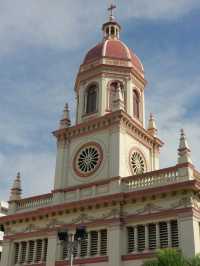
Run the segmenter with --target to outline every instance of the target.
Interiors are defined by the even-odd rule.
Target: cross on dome
[[[113,12],[116,8],[116,4],[115,6],[112,2],[108,9],[107,9],[110,14],[109,15],[109,21],[105,23],[104,23],[102,28],[104,33],[104,39],[113,39],[118,40],[119,38],[119,32],[121,31],[121,27],[120,26],[115,19],[114,15],[113,17]]]
[[[110,7],[107,9],[110,13],[110,17],[109,15],[111,21],[113,18],[113,10],[117,8],[116,5],[115,5],[111,3]]]

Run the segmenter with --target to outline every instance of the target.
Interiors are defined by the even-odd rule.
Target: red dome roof
[[[134,54],[132,50],[127,47],[124,43],[119,40],[111,40],[109,39],[97,45],[88,52],[84,60],[83,64],[87,64],[92,62],[93,61],[100,59],[103,57],[118,59],[131,61],[134,68],[135,68],[140,72],[144,72],[143,66],[141,62],[138,57]]]

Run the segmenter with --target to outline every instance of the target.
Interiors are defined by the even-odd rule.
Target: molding
[[[82,265],[86,264],[95,263],[108,262],[109,260],[108,261],[108,256],[103,256],[101,257],[89,258],[75,259],[74,264],[75,265],[80,264],[78,265],[84,264]],[[69,261],[68,260],[66,261],[57,261],[55,264],[55,266],[65,266],[69,265]]]
[[[52,191],[53,193],[68,192],[74,191],[78,189],[83,189],[91,187],[96,186],[106,185],[113,181],[117,181],[120,180],[120,177],[114,177],[112,178],[103,180],[94,182],[86,183],[88,184],[83,184],[75,186],[74,186],[67,188],[54,190]]]
[[[93,206],[101,205],[115,202],[116,203],[123,203],[129,200],[147,197],[148,196],[156,195],[164,193],[170,193],[175,190],[191,189],[199,192],[200,183],[196,180],[189,181],[173,184],[168,185],[160,187],[146,189],[138,191],[126,192],[118,193],[99,197],[88,199],[68,203],[58,204],[36,209],[29,212],[24,212],[6,216],[0,218],[0,223],[14,222],[19,221],[24,219],[28,219],[32,220],[40,217],[41,216],[50,215],[54,214],[55,215],[61,211],[78,209],[85,208]]]
[[[122,258],[122,261],[137,260],[145,259],[149,258],[153,258],[155,256],[156,252],[155,251],[153,252],[144,252],[133,254],[124,255],[120,258]]]
[[[46,262],[38,263],[40,262],[36,263],[33,264],[31,263],[32,264],[28,264],[24,263],[26,264],[23,263],[23,266],[31,266],[29,265],[34,266],[46,266]],[[17,263],[17,265],[18,265],[18,264]]]
[[[112,214],[112,218],[108,219],[103,217],[94,219],[95,220],[84,222],[84,223],[86,227],[95,228],[100,226],[102,227],[111,225],[116,224],[125,225],[129,224],[133,222],[136,223],[137,222],[143,223],[148,221],[157,220],[161,220],[169,218],[172,219],[172,218],[187,217],[193,217],[191,216],[199,217],[200,215],[200,209],[198,210],[193,209],[195,208],[183,208],[181,209],[170,209],[161,211],[156,213],[138,214],[130,214],[132,215],[123,214],[123,217],[121,213],[119,214],[122,216],[116,215],[116,217],[115,218]],[[29,232],[28,232],[15,233],[11,235],[7,235],[3,238],[6,240],[10,240],[21,239],[46,236],[46,235],[50,236],[51,235],[56,235],[58,230],[62,228],[66,228],[66,227],[70,230],[75,230],[75,229],[77,225],[73,221],[69,224],[63,224],[59,226],[57,226],[53,228],[48,228],[46,227],[37,231]],[[75,222],[78,222],[78,218],[77,221]]]
[[[158,149],[163,146],[164,143],[160,140],[158,138],[154,137],[130,116],[122,110],[118,111],[112,112],[100,117],[92,119],[92,120],[81,123],[71,127],[54,131],[53,134],[58,140],[63,139],[69,140],[70,139],[92,134],[95,132],[101,131],[114,126],[117,125],[121,127],[126,129],[127,134],[132,136],[138,141],[144,145],[148,148],[156,147]]]
[[[178,209],[169,209],[163,210],[159,212],[155,213],[148,213],[139,215],[137,214],[128,215],[128,216],[124,218],[124,222],[127,224],[131,222],[139,222],[143,223],[145,220],[145,222],[155,220],[160,220],[173,217],[178,217],[181,215],[191,216],[193,215],[193,211],[194,209],[190,207],[186,208]]]

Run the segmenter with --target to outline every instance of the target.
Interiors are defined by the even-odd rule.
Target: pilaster
[[[179,235],[180,239],[180,246],[182,251],[184,255],[190,257],[194,256],[199,253],[200,253],[200,241],[199,234],[200,236],[199,226],[199,222],[192,216],[188,217],[180,217],[179,221],[180,233]]]
[[[111,266],[121,266],[121,253],[122,249],[121,245],[122,241],[122,230],[120,222],[115,224],[114,224],[108,228],[108,251],[109,261],[108,265]]]
[[[2,254],[0,264],[0,266],[10,266],[14,265],[14,246],[12,242],[10,241],[12,240],[5,240],[3,241]]]
[[[54,233],[49,235],[48,238],[48,242],[47,257],[46,266],[55,266],[57,250],[57,234],[55,231]]]

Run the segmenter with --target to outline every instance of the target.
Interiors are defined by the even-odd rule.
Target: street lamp
[[[67,228],[62,230],[58,232],[58,236],[59,240],[63,242],[63,246],[64,244],[65,246],[66,244],[69,255],[70,261],[70,266],[73,266],[74,254],[75,250],[78,246],[80,244],[81,240],[85,239],[87,234],[86,229],[87,228],[83,225],[79,225],[76,229],[76,230],[75,234],[69,234]]]

